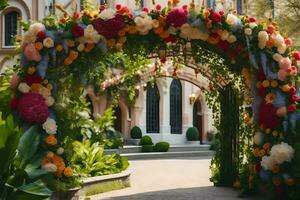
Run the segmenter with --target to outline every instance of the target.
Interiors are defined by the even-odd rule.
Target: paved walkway
[[[101,200],[99,199],[108,200],[237,200],[237,192],[231,189],[225,188],[213,187],[211,182],[209,182],[210,173],[209,169],[210,159],[188,158],[180,158],[178,159],[146,160],[131,161],[131,168],[133,172],[131,176],[131,187],[121,190],[106,193],[90,198],[93,200]]]

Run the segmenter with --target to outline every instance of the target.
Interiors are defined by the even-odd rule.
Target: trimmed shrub
[[[143,145],[142,148],[142,152],[153,152],[153,145]]]
[[[186,133],[186,137],[188,141],[198,141],[199,139],[199,132],[197,128],[195,127],[192,127],[188,128],[188,129]]]
[[[136,126],[134,126],[131,130],[131,138],[134,139],[141,139],[142,137],[142,132],[140,128]]]
[[[159,143],[155,144],[154,149],[154,151],[159,152],[167,152],[169,150],[170,144],[167,142],[157,142]]]
[[[153,145],[152,138],[149,136],[144,136],[141,138],[140,145],[144,146],[145,145]]]

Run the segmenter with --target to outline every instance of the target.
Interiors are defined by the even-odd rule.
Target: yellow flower
[[[265,80],[262,82],[262,86],[265,88],[269,87],[270,85],[270,81],[269,80]]]
[[[268,93],[265,98],[265,100],[267,104],[271,104],[275,101],[276,97],[276,95],[275,94],[271,92],[272,93]]]
[[[271,82],[271,86],[274,88],[278,87],[279,84],[278,83],[276,80],[272,80]]]
[[[46,48],[50,48],[54,47],[54,41],[49,37],[48,37],[43,40],[43,44]]]
[[[28,74],[31,75],[35,73],[36,72],[36,68],[33,66],[31,67],[29,67],[27,71]]]
[[[68,40],[68,47],[74,47],[75,45],[75,41],[73,40]]]
[[[206,9],[205,8],[203,15],[204,13],[205,18],[208,18],[210,15],[210,11]]]
[[[43,81],[43,85],[44,83],[45,85],[49,83],[50,82],[46,79]]]
[[[262,83],[260,81],[256,83],[256,86],[259,90],[262,86]]]
[[[122,48],[122,44],[120,43],[116,43],[116,45],[115,46],[117,50],[121,50]]]
[[[290,86],[287,84],[285,85],[284,85],[281,87],[282,91],[287,92],[290,90]]]

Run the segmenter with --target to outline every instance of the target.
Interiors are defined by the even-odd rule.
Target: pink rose
[[[27,60],[32,61],[40,62],[39,61],[41,60],[41,56],[38,50],[36,49],[34,44],[32,43],[31,43],[27,45],[26,46],[24,50],[24,54],[27,59]]]
[[[287,58],[282,58],[279,62],[279,64],[280,68],[286,70],[290,67],[292,66],[291,60],[290,59],[286,57]]]
[[[293,45],[293,43],[292,39],[288,38],[285,39],[285,44],[289,47]]]
[[[286,78],[288,74],[286,71],[287,70],[281,69],[278,71],[278,79],[281,81],[285,81]]]

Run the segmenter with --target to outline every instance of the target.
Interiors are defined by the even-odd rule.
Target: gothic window
[[[171,134],[181,134],[182,132],[182,87],[180,81],[176,79],[173,79],[173,80],[170,87],[170,120],[171,130]]]
[[[4,20],[4,45],[7,46],[14,46],[13,37],[17,34],[18,26],[18,17],[19,13],[15,11],[12,11],[6,14],[5,13]]]
[[[147,86],[146,106],[146,129],[147,133],[159,133],[159,104],[160,98],[159,91],[156,84],[155,83],[153,87],[149,82]]]

